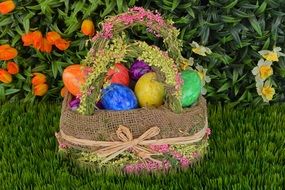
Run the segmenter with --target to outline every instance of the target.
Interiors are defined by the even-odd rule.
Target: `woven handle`
[[[108,40],[109,40],[114,36],[119,35],[125,30],[133,27],[138,25],[147,27],[147,31],[155,35],[156,37],[163,38],[163,42],[165,45],[168,53],[170,57],[174,59],[176,65],[181,66],[185,64],[186,59],[182,57],[181,53],[182,49],[182,41],[178,39],[179,31],[173,26],[171,21],[167,21],[162,18],[159,13],[155,12],[155,13],[145,9],[138,7],[134,7],[136,8],[129,9],[129,11],[109,18],[104,21],[101,25],[102,31],[96,34],[93,39],[95,45],[94,48],[95,51],[104,48]]]
[[[88,76],[86,84],[81,89],[82,94],[79,112],[89,115],[94,113],[94,104],[99,97],[101,88],[104,82],[104,77],[110,67],[119,62],[124,62],[126,58],[137,58],[145,61],[157,71],[160,81],[165,83],[166,89],[166,104],[175,112],[181,112],[182,108],[180,101],[181,92],[178,84],[181,80],[177,80],[179,69],[188,61],[181,56],[181,41],[176,37],[179,35],[179,31],[168,22],[162,19],[159,14],[136,7],[131,9],[127,12],[108,18],[102,24],[102,31],[97,33],[92,39],[93,44],[86,58],[82,63],[93,68],[93,71]],[[147,43],[138,41],[131,41],[124,35],[123,31],[126,29],[138,25],[146,26],[148,31],[153,33],[158,37],[162,37],[163,41],[167,48],[167,54],[154,46],[149,46]]]

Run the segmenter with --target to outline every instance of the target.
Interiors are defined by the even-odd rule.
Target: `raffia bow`
[[[125,151],[131,149],[141,158],[145,160],[149,159],[156,162],[160,162],[160,161],[152,158],[151,155],[159,155],[159,153],[155,152],[150,149],[145,147],[146,146],[151,145],[168,144],[172,145],[177,144],[192,144],[201,140],[205,136],[207,127],[207,121],[204,128],[198,132],[191,136],[181,137],[169,138],[154,140],[146,140],[152,138],[159,134],[160,130],[158,127],[152,127],[149,129],[138,138],[134,139],[130,129],[122,125],[119,126],[116,132],[117,136],[120,141],[114,141],[110,142],[106,141],[95,141],[83,139],[79,139],[65,134],[62,130],[58,133],[55,134],[58,139],[62,139],[73,144],[82,146],[95,147],[104,147],[94,152],[100,157],[105,158],[102,162],[103,163],[107,162],[121,154]]]
[[[158,161],[150,157],[155,154],[155,152],[140,145],[140,143],[147,139],[154,137],[159,134],[160,130],[158,127],[153,127],[149,129],[138,138],[134,139],[130,129],[120,124],[116,132],[117,136],[121,142],[114,142],[113,145],[103,148],[97,151],[96,152],[99,157],[103,157],[105,158],[102,162],[104,163],[116,157],[125,151],[129,149],[131,149],[135,152],[136,152],[138,156],[144,159],[149,159],[157,162]]]

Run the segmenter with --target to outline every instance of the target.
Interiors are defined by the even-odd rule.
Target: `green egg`
[[[182,98],[181,102],[183,107],[187,107],[190,106],[196,102],[201,94],[202,84],[199,74],[195,71],[191,70],[186,70],[181,73],[182,80],[184,81],[184,82],[182,86]]]

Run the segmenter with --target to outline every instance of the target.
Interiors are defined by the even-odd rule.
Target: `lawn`
[[[285,185],[285,105],[278,105],[254,108],[234,108],[209,105],[209,123],[212,130],[212,135],[210,141],[209,152],[205,159],[194,167],[182,172],[157,175],[153,174],[138,176],[117,175],[109,173],[96,173],[90,170],[80,168],[68,160],[62,155],[57,152],[57,145],[54,133],[59,130],[60,103],[41,103],[33,105],[16,102],[2,104],[0,108],[0,189],[10,190],[17,189],[113,189],[219,189],[282,189]]]

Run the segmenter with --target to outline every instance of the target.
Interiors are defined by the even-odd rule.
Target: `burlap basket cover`
[[[93,116],[87,116],[81,115],[73,111],[69,108],[68,103],[71,99],[70,93],[63,101],[60,123],[60,129],[66,134],[81,139],[85,139],[97,141],[109,141],[116,140],[116,131],[119,125],[127,126],[131,131],[134,137],[137,138],[151,127],[156,126],[161,129],[159,134],[153,139],[160,139],[174,137],[181,137],[193,134],[207,125],[207,110],[205,98],[201,97],[197,105],[190,108],[184,109],[182,113],[177,114],[163,107],[156,109],[152,109],[142,108],[124,111],[97,110]]]

